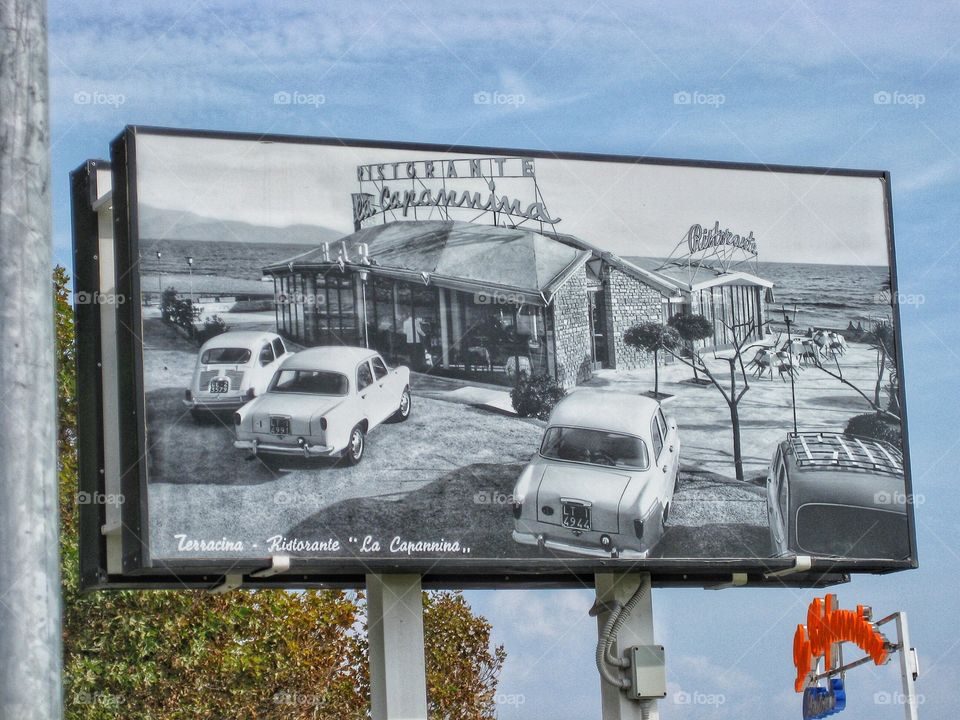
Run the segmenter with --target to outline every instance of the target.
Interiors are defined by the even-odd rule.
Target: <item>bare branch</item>
[[[895,414],[883,409],[878,405],[855,384],[843,377],[839,362],[837,362],[838,372],[834,373],[820,362],[817,362],[814,366],[852,389],[860,395],[869,405],[874,411],[885,416],[900,422],[900,418]]]
[[[701,357],[697,352],[694,363],[672,350],[666,350],[671,356],[687,366],[702,373],[714,385],[724,398],[725,402],[730,403],[730,399],[727,393],[708,367],[703,361]],[[695,364],[695,360],[699,360],[699,364]]]

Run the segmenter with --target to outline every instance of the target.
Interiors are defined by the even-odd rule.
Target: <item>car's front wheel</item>
[[[412,407],[412,399],[409,387],[406,387],[401,395],[399,407],[398,409],[391,418],[392,421],[397,422],[403,422],[410,418]]]
[[[343,456],[349,465],[355,465],[359,463],[362,458],[365,447],[365,433],[362,425],[356,425],[350,433],[348,444]]]

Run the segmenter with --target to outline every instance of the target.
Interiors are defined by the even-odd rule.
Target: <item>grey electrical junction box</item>
[[[631,682],[631,686],[627,695],[633,700],[650,699],[658,699],[666,697],[666,681],[664,647],[660,645],[642,645],[629,647],[628,654],[630,661],[629,675]]]

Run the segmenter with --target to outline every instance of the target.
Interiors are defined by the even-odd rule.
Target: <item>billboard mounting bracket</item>
[[[705,589],[712,590],[719,590],[737,587],[742,587],[747,585],[748,581],[748,573],[732,573],[730,581],[707,586]]]
[[[259,578],[263,578],[270,577],[274,575],[286,572],[290,569],[291,559],[289,555],[275,555],[270,558],[271,564],[267,568],[250,573],[250,577]]]
[[[222,582],[211,588],[207,591],[212,594],[221,594],[226,593],[241,587],[243,583],[243,575],[239,573],[234,574],[226,574],[223,578]]]
[[[270,557],[270,564],[268,567],[249,573],[249,578],[265,578],[288,571],[290,568],[291,558],[287,555],[276,555]],[[243,587],[243,573],[229,573],[224,576],[222,581],[208,591],[213,594],[221,594]]]
[[[805,555],[799,555],[794,558],[794,566],[767,573],[764,573],[764,579],[769,579],[782,577],[793,574],[808,572],[812,567],[812,557]]]

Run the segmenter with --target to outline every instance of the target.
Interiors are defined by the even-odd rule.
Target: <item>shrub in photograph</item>
[[[546,420],[557,402],[565,396],[565,391],[556,381],[545,375],[531,377],[523,373],[511,393],[511,399],[514,409],[520,417],[534,417]]]
[[[197,332],[196,341],[201,345],[210,339],[227,331],[229,328],[225,321],[219,315],[215,315],[206,319],[204,323],[204,327]]]
[[[874,413],[865,413],[851,418],[845,427],[844,434],[857,437],[874,439],[889,442],[897,448],[901,447],[902,430],[901,425],[886,414]]]

